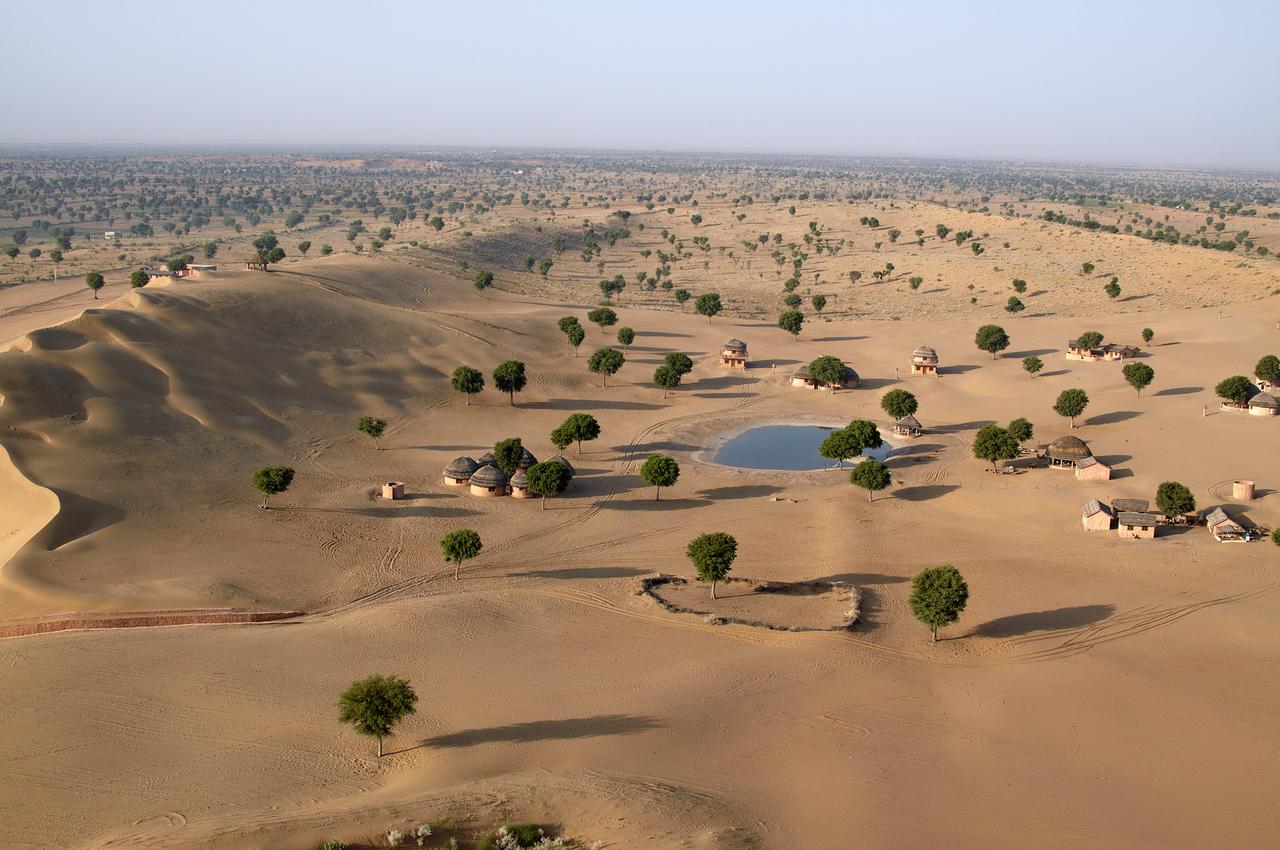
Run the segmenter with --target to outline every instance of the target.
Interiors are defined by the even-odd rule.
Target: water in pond
[[[733,467],[795,471],[821,470],[834,466],[834,462],[819,455],[819,447],[834,428],[825,426],[805,425],[769,425],[750,429],[730,439],[719,449],[714,459],[716,463]],[[883,460],[893,448],[886,441],[880,448],[864,452],[865,456]]]

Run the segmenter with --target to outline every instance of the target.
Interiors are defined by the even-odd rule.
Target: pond
[[[741,468],[798,471],[821,470],[834,467],[836,463],[821,456],[818,451],[822,443],[836,427],[811,425],[765,425],[752,428],[736,435],[723,444],[715,455],[714,462],[721,465]],[[880,448],[864,452],[864,456],[884,460],[894,448],[886,440]]]

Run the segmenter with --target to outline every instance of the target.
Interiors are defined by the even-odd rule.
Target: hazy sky
[[[325,145],[520,146],[965,157],[1280,169],[1280,2],[970,2],[633,3],[351,2],[84,0],[10,0],[0,38],[0,143],[68,142]]]

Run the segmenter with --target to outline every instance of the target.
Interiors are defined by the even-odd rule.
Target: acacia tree
[[[887,488],[891,483],[891,474],[889,468],[881,462],[868,457],[852,469],[850,477],[851,483],[868,491],[868,502],[873,501],[874,493]]]
[[[572,474],[566,464],[553,460],[536,463],[526,471],[529,492],[533,495],[542,497],[542,507],[545,511],[546,497],[557,495],[566,489],[571,479]]]
[[[452,530],[439,541],[445,561],[454,564],[454,581],[458,580],[462,563],[479,555],[482,549],[482,543],[478,533],[470,529],[465,528]]]
[[[1150,328],[1143,328],[1141,335],[1145,344],[1150,344],[1156,333]]]
[[[833,394],[837,388],[843,382],[846,368],[844,363],[839,358],[829,355],[824,355],[814,359],[808,365],[809,374],[814,380],[832,387]]]
[[[279,263],[286,255],[283,249],[279,247],[278,240],[273,231],[267,231],[253,240],[252,245],[255,250],[254,260],[266,269],[271,263]]]
[[[596,440],[602,431],[597,420],[589,414],[581,413],[575,413],[570,415],[559,428],[563,430],[561,436],[568,437],[569,442],[576,442],[578,447],[578,454],[581,455],[581,442]],[[554,431],[552,437],[554,444],[558,445]]]
[[[1026,308],[1023,302],[1015,296],[1010,296],[1008,299],[1004,309],[1011,314],[1015,314],[1021,312]]]
[[[804,316],[802,312],[793,309],[783,312],[779,317],[778,322],[778,326],[789,333],[793,335],[793,340],[797,339],[803,327],[804,321]]]
[[[1122,372],[1124,378],[1136,391],[1139,397],[1142,390],[1152,383],[1155,373],[1152,367],[1144,363],[1135,362],[1127,364],[1123,367]]]
[[[603,333],[605,328],[612,326],[617,323],[618,317],[615,311],[610,308],[604,307],[600,307],[589,312],[587,317],[589,321],[598,325]]]
[[[716,583],[727,576],[736,557],[737,543],[735,537],[723,532],[701,534],[688,544],[686,553],[694,565],[699,581],[711,582],[711,599],[716,599]]]
[[[383,740],[399,722],[416,711],[417,696],[407,680],[394,676],[383,676],[375,674],[353,683],[340,695],[338,721],[351,725],[358,734],[377,737],[377,755],[380,759],[383,754]]]
[[[86,285],[93,293],[94,300],[98,299],[98,291],[104,286],[105,282],[103,275],[96,271],[91,271],[86,274],[85,280]]]
[[[379,439],[385,431],[387,423],[383,420],[367,416],[361,416],[357,425],[357,431],[366,435],[372,438],[376,450],[381,450],[379,443]]]
[[[269,500],[270,496],[287,491],[293,480],[295,473],[294,469],[282,466],[272,466],[258,469],[254,474],[252,480],[253,486],[264,495],[260,508],[265,510],[269,509]]]
[[[988,324],[979,328],[975,337],[975,345],[981,350],[992,354],[992,359],[996,359],[1001,351],[1005,350],[1010,345],[1010,339],[1002,327],[992,324]]]
[[[525,364],[521,361],[510,359],[498,365],[493,372],[494,387],[498,390],[508,392],[510,404],[514,406],[514,394],[523,390],[526,384]]]
[[[641,477],[648,485],[656,487],[655,501],[660,500],[660,488],[673,486],[679,478],[680,470],[677,462],[671,457],[659,454],[650,456],[643,464],[640,471]]]
[[[821,294],[816,294],[811,297],[811,303],[816,313],[821,314],[827,303],[827,298]]]
[[[574,324],[565,331],[569,343],[573,346],[575,359],[578,348],[585,339],[585,330],[578,324]]]
[[[1121,288],[1116,278],[1112,278],[1104,287],[1104,292],[1112,299],[1117,298],[1121,292]]]
[[[603,386],[607,387],[607,380],[608,376],[616,374],[625,362],[625,358],[621,351],[607,347],[602,347],[593,352],[588,361],[588,370],[594,373],[601,374]]]
[[[483,390],[484,384],[484,377],[478,370],[462,364],[453,371],[451,382],[453,390],[466,394],[466,404],[469,405],[471,396]]]
[[[714,316],[721,312],[722,306],[720,295],[717,293],[705,293],[696,297],[695,304],[695,311],[700,315],[706,316],[710,322]]]
[[[1104,335],[1096,331],[1088,331],[1081,334],[1076,341],[1077,347],[1085,349],[1095,349],[1100,347],[1105,338]]]
[[[682,378],[681,373],[674,368],[668,365],[662,365],[655,370],[653,379],[655,384],[664,389],[664,399],[668,397],[668,392],[676,388],[680,385]]]
[[[1196,507],[1196,501],[1189,488],[1179,482],[1165,481],[1158,486],[1156,496],[1156,505],[1165,516],[1170,518],[1195,511]]]
[[[899,420],[916,412],[918,408],[918,402],[915,396],[908,391],[900,389],[894,389],[882,396],[881,406],[885,413],[895,420]]]
[[[1008,432],[1018,443],[1022,443],[1032,439],[1034,432],[1033,425],[1025,418],[1019,417],[1011,421],[1007,427]]]
[[[991,462],[993,471],[997,468],[998,461],[1015,459],[1020,454],[1020,446],[1018,440],[1009,430],[996,425],[988,425],[980,429],[975,436],[972,448],[974,457]]]
[[[1037,373],[1043,369],[1044,363],[1038,356],[1027,356],[1022,361],[1023,368],[1032,378]]]
[[[1280,358],[1273,354],[1269,354],[1261,358],[1256,365],[1254,372],[1255,376],[1261,381],[1266,382],[1274,387],[1280,384]]]
[[[953,565],[943,565],[923,570],[914,577],[908,604],[910,611],[917,620],[931,629],[933,643],[937,641],[938,628],[954,623],[966,606],[968,597],[967,585],[959,571]]]
[[[1062,391],[1053,406],[1053,410],[1060,415],[1070,419],[1072,428],[1076,428],[1076,417],[1082,415],[1089,402],[1087,394],[1083,389],[1073,388]]]
[[[1216,395],[1238,407],[1244,407],[1254,387],[1246,376],[1236,375],[1219,382],[1215,388]]]

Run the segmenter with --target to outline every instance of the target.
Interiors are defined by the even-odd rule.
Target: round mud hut
[[[507,495],[508,485],[508,478],[496,465],[486,464],[479,467],[472,475],[470,479],[470,493],[475,496],[482,497],[494,497]]]
[[[1046,449],[1045,455],[1051,467],[1073,469],[1085,458],[1091,458],[1092,454],[1086,443],[1079,438],[1072,435],[1065,435],[1050,443]]]
[[[937,376],[938,372],[939,360],[935,349],[926,345],[921,345],[912,354],[911,367],[913,375],[920,375]]]
[[[528,477],[525,469],[521,468],[516,471],[510,478],[510,495],[514,498],[521,499],[530,498]]]
[[[479,467],[477,461],[468,456],[460,456],[451,461],[444,469],[443,474],[445,484],[451,486],[462,486],[468,484],[472,475]]]

